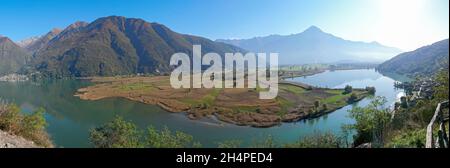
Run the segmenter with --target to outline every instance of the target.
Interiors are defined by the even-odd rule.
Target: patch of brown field
[[[225,107],[257,107],[270,106],[274,106],[278,105],[276,101],[274,100],[265,100],[259,99],[259,93],[255,91],[248,89],[225,89],[217,96],[217,100],[216,104]]]
[[[280,91],[278,95],[283,98],[292,102],[298,106],[301,106],[310,105],[314,103],[314,99],[312,99],[306,95],[304,94],[300,94],[302,95],[291,93],[292,92]]]
[[[308,97],[313,97],[317,99],[324,99],[331,96],[333,96],[335,95],[327,92],[323,89],[314,89],[309,92],[305,93],[305,96]]]
[[[336,95],[329,93],[324,89],[315,88],[300,94],[291,92],[287,90],[280,89],[278,99],[267,100],[259,99],[259,92],[255,89],[173,89],[170,85],[168,76],[156,76],[154,77],[95,77],[90,79],[95,85],[79,89],[75,95],[81,99],[86,100],[98,100],[106,98],[115,97],[125,98],[130,100],[144,103],[157,105],[170,112],[186,112],[191,119],[197,119],[213,115],[222,121],[238,125],[244,125],[256,127],[268,127],[280,124],[282,122],[292,122],[329,112],[335,108],[340,107],[330,107],[330,110],[318,111],[314,111],[314,101]]]

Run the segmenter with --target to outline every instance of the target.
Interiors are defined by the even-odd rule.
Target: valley
[[[445,69],[448,77],[448,39],[408,52],[403,53],[397,48],[385,46],[377,42],[363,42],[346,40],[323,31],[314,25],[300,33],[289,35],[273,35],[240,40],[211,40],[203,37],[179,33],[159,23],[146,21],[138,18],[128,18],[120,16],[109,16],[96,19],[89,23],[77,21],[62,29],[55,28],[45,34],[17,42],[13,41],[7,37],[0,36],[0,100],[13,101],[21,113],[28,114],[42,107],[46,109],[45,118],[49,124],[47,131],[57,147],[91,147],[89,131],[117,117],[121,117],[140,128],[155,127],[159,130],[169,129],[186,132],[207,147],[216,147],[217,143],[229,140],[242,140],[242,146],[247,147],[255,141],[271,135],[283,144],[295,142],[302,138],[324,132],[344,137],[346,141],[359,143],[372,142],[372,140],[358,140],[355,132],[347,132],[341,127],[358,123],[357,119],[350,117],[352,109],[371,107],[371,100],[381,97],[386,99],[386,112],[395,109],[402,112],[418,111],[407,122],[401,121],[403,129],[394,130],[408,132],[411,127],[420,131],[429,119],[421,114],[432,109],[437,100],[444,101],[449,96],[433,100],[437,89],[446,83],[433,81],[437,73],[442,73],[440,78],[445,78]],[[168,74],[178,66],[170,64],[170,57],[175,53],[184,53],[192,60],[195,45],[202,45],[202,53],[216,53],[221,56],[225,53],[276,52],[280,54],[278,96],[273,99],[259,99],[259,93],[267,91],[259,87],[240,89],[205,88],[179,89],[172,89]],[[415,88],[414,92],[427,93],[418,100],[416,95],[405,94],[403,88],[397,88],[401,82],[414,80],[411,78],[421,78],[407,88]],[[441,90],[448,93],[448,87]],[[207,68],[198,64],[199,69]],[[420,122],[413,120],[420,117]]]

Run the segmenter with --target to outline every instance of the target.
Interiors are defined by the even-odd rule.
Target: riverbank
[[[293,122],[305,119],[317,117],[332,112],[349,104],[348,100],[352,94],[343,94],[344,89],[328,89],[289,84],[290,83],[280,83],[278,98],[270,100],[263,100],[259,99],[259,89],[171,89],[168,76],[156,76],[154,77],[96,77],[90,79],[95,85],[79,89],[75,95],[83,100],[91,100],[91,101],[115,97],[123,98],[147,104],[152,104],[157,105],[169,112],[185,112],[189,118],[195,120],[207,117],[214,117],[221,121],[237,125],[257,127],[270,127],[281,124],[283,122]],[[360,100],[370,94],[363,89],[353,89],[356,100]]]

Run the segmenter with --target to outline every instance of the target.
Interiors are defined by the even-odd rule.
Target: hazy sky
[[[0,34],[11,38],[16,41],[29,37],[44,34],[54,27],[63,28],[76,21],[92,21],[99,17],[114,15],[142,18],[150,22],[159,22],[180,33],[199,35],[212,39],[225,38],[248,38],[273,34],[287,35],[301,32],[313,24],[325,31],[346,39],[369,42],[377,41],[385,45],[396,47],[406,51],[444,39],[449,37],[449,0],[125,0],[8,0],[0,0]]]

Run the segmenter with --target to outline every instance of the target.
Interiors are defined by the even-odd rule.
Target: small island
[[[265,100],[259,99],[260,88],[245,89],[174,89],[169,85],[169,76],[156,76],[152,77],[97,77],[89,78],[95,85],[79,89],[75,95],[83,100],[97,100],[115,97],[123,98],[147,104],[157,105],[169,112],[185,112],[190,119],[200,119],[206,117],[212,117],[224,122],[243,126],[262,127],[270,127],[281,124],[283,122],[293,122],[305,119],[317,117],[332,112],[349,104],[359,101],[372,93],[371,89],[358,89],[350,88],[336,89],[318,88],[304,84],[284,81],[279,82],[279,91],[277,99]]]

